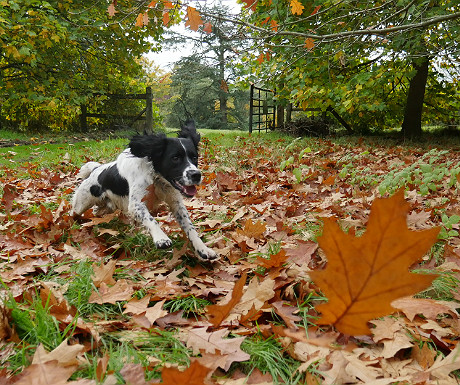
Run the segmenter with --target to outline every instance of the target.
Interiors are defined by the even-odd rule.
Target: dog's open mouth
[[[197,193],[197,189],[195,185],[191,185],[187,186],[182,184],[178,181],[173,181],[172,183],[174,187],[180,191],[184,196],[188,197],[192,197]]]

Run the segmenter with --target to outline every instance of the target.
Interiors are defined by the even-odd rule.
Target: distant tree
[[[200,114],[200,118],[204,125],[217,128],[244,127],[247,121],[248,92],[235,86],[236,74],[233,60],[238,57],[245,44],[241,39],[241,35],[236,26],[217,17],[209,24],[203,24],[194,35],[184,36],[168,32],[163,42],[167,46],[174,47],[193,44],[193,54],[179,62],[173,71],[173,84],[181,96],[180,100],[176,102],[176,110],[185,112],[185,108],[191,109]],[[205,5],[200,8],[200,12],[209,12],[215,15],[221,14],[226,16],[230,10],[220,4],[209,8]],[[197,87],[205,91],[204,99],[192,99],[197,95],[190,90]],[[209,106],[203,106],[205,99]],[[180,78],[184,83],[178,82]],[[193,95],[191,99],[189,95]]]

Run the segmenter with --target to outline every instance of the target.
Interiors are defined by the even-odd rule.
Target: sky
[[[163,49],[158,52],[150,52],[146,55],[149,59],[154,61],[155,64],[166,70],[171,70],[174,64],[184,56],[188,56],[192,53],[191,49],[192,45],[188,46],[183,46],[178,49],[170,50]],[[189,2],[191,6],[196,6],[192,3],[198,3],[202,4],[205,2],[211,5],[220,3],[230,8],[235,13],[239,12],[241,5],[237,4],[237,0],[196,0]],[[185,27],[185,23],[183,20],[180,25],[171,28],[173,31],[187,36],[192,33],[189,28]]]

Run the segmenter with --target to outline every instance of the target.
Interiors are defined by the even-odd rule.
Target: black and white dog
[[[196,252],[197,257],[206,261],[212,261],[218,258],[217,254],[203,243],[193,225],[183,201],[182,196],[191,197],[197,192],[196,185],[200,184],[202,179],[201,173],[198,167],[198,146],[200,139],[200,135],[196,130],[194,122],[189,119],[181,128],[177,138],[170,138],[163,134],[138,135],[132,138],[127,149],[120,154],[116,161],[106,164],[102,164],[95,162],[88,162],[81,168],[79,176],[85,179],[75,192],[72,202],[72,214],[80,215],[93,206],[110,210],[120,209],[148,229],[155,243],[156,247],[161,249],[170,247],[172,242],[160,227],[149,211],[144,198],[148,192],[149,186],[154,185],[154,195],[159,204],[166,201],[179,224],[191,242]]]

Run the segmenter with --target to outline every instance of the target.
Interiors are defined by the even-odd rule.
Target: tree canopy
[[[349,116],[355,128],[399,126],[405,121],[411,131],[417,123],[416,113],[411,109],[407,115],[407,108],[413,106],[420,94],[425,102],[423,121],[437,121],[445,122],[458,117],[459,96],[457,90],[459,80],[458,43],[460,35],[460,6],[447,1],[426,1],[398,0],[373,2],[359,1],[318,1],[312,2],[264,0],[254,2],[245,0],[247,20],[237,22],[247,27],[247,33],[253,40],[252,50],[242,59],[249,79],[262,81],[276,89],[280,98],[309,107],[326,107],[330,105]],[[414,79],[419,82],[417,91],[411,96],[410,90],[414,85]],[[426,79],[419,79],[423,66],[427,67]],[[424,100],[425,83],[428,85]],[[419,115],[418,124],[422,121]]]
[[[118,1],[118,11],[112,18],[107,12],[107,5],[103,2],[92,2],[84,0],[45,1],[41,0],[1,0],[0,5],[0,84],[3,112],[9,120],[20,119],[25,126],[32,127],[39,124],[43,113],[56,128],[68,126],[72,113],[80,103],[87,101],[87,97],[92,94],[113,92],[138,86],[135,80],[142,75],[141,66],[135,59],[153,48],[152,43],[147,40],[149,36],[159,40],[163,29],[163,24],[152,24],[142,28],[136,28],[132,19],[128,17],[136,8],[128,1]],[[23,114],[28,114],[33,122],[23,120]],[[40,110],[40,114],[34,116],[33,110]]]
[[[137,58],[162,41],[165,28],[182,21],[194,31],[201,31],[201,41],[209,52],[214,50],[215,68],[221,83],[219,97],[221,121],[227,116],[228,52],[239,52],[239,57],[232,66],[239,67],[243,87],[251,80],[276,90],[281,103],[293,103],[305,107],[333,107],[346,116],[356,131],[374,128],[402,127],[407,136],[420,134],[422,123],[448,123],[459,119],[460,97],[458,92],[459,72],[460,5],[446,0],[395,0],[371,2],[355,0],[316,0],[312,2],[296,0],[241,0],[243,11],[237,15],[221,9],[207,7],[200,2],[112,0],[109,4],[84,0],[45,1],[37,0],[0,0],[0,85],[4,113],[10,120],[34,108],[44,111],[58,124],[65,125],[71,109],[88,100],[88,95],[139,87],[147,77]],[[238,50],[236,42],[251,43],[250,47]],[[224,48],[224,58],[215,47]],[[224,29],[233,26],[231,33]]]

